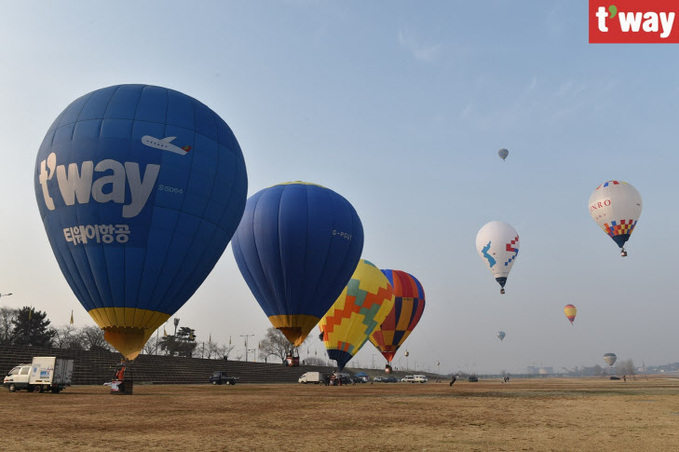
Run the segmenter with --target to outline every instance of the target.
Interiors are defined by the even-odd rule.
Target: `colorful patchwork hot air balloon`
[[[571,304],[569,304],[564,307],[564,313],[572,325],[574,321],[577,313],[577,310],[575,306]]]
[[[75,295],[104,332],[105,339],[129,360],[136,357],[152,333],[189,299],[208,275],[222,254],[240,221],[247,195],[247,176],[242,152],[230,128],[217,114],[195,99],[174,90],[149,85],[118,85],[94,91],[74,101],[58,117],[47,132],[37,155],[34,183],[38,207],[53,251],[64,275]]]
[[[363,228],[355,209],[346,199],[332,190],[318,185],[302,182],[293,182],[277,185],[261,190],[248,199],[242,220],[233,238],[232,247],[237,264],[253,295],[275,328],[279,329],[293,345],[299,346],[336,300],[351,277],[359,261],[363,246]]]
[[[399,348],[406,340],[421,318],[425,305],[425,294],[421,283],[413,276],[403,271],[397,270],[382,270],[394,289],[394,307],[379,327],[375,328],[369,338],[372,344],[381,352],[388,362],[391,362]]]
[[[638,191],[631,185],[625,182],[612,180],[602,184],[595,189],[589,200],[589,207],[590,215],[608,236],[612,238],[621,249],[621,256],[628,256],[624,246],[629,239],[640,217],[642,209],[642,200]]]
[[[329,358],[336,361],[341,372],[347,363],[363,346],[374,329],[380,325],[393,308],[394,304],[394,295],[393,288],[384,274],[369,261],[361,260],[348,283],[338,298],[322,319],[319,324],[323,339]]]
[[[476,246],[478,253],[501,287],[500,293],[504,295],[505,291],[504,287],[510,271],[518,255],[519,249],[519,238],[518,234],[514,228],[508,224],[500,221],[491,221],[483,226],[477,234],[476,241]]]

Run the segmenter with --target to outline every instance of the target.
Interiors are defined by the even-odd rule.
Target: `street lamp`
[[[256,335],[254,334],[247,334],[243,335],[240,335],[240,337],[244,337],[245,339],[245,344],[246,354],[245,359],[247,363],[248,359],[248,337],[253,337]]]

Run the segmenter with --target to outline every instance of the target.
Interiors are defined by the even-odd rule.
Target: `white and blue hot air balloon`
[[[501,287],[500,293],[504,295],[505,291],[504,287],[510,271],[518,255],[519,249],[519,236],[515,229],[509,224],[499,221],[491,221],[483,226],[477,233],[476,242],[477,251],[491,273]]]

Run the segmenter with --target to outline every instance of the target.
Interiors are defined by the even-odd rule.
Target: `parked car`
[[[398,382],[398,380],[397,378],[392,376],[387,376],[389,377],[383,377],[384,379],[383,381],[387,383],[394,383]]]
[[[387,377],[377,376],[375,377],[373,377],[373,382],[386,382]]]
[[[471,376],[469,376],[468,379],[469,382],[478,382],[479,380],[477,376],[473,375]]]
[[[228,376],[225,371],[214,371],[209,378],[209,382],[214,385],[219,385],[224,384],[231,385],[235,385],[239,378],[232,376]]]

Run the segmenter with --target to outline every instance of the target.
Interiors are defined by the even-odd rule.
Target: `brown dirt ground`
[[[111,395],[105,386],[73,386],[59,394],[0,391],[0,415],[5,423],[0,444],[2,450],[88,451],[92,450],[139,451],[435,451],[519,451],[524,450],[547,451],[660,451],[679,450],[679,379],[638,377],[627,382],[598,379],[515,379],[506,384],[498,380],[481,380],[478,384],[459,380],[451,388],[447,382],[420,384],[366,384],[337,387],[306,385],[242,385],[230,386],[186,385],[135,386],[133,395]]]

